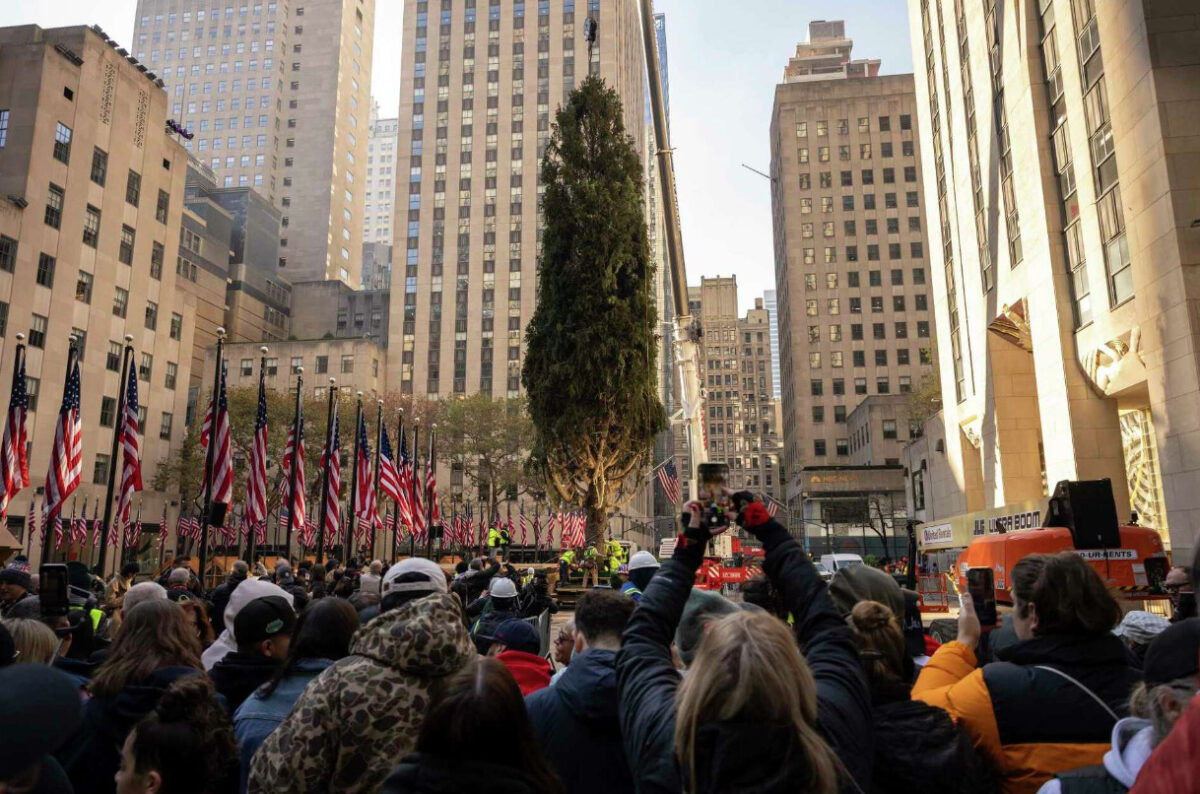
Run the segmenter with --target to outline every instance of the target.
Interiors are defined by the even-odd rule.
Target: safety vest
[[[488,530],[488,546],[493,548],[501,543],[502,543],[501,534],[494,526]]]
[[[560,562],[564,562],[570,564],[574,563],[575,559],[575,552],[572,550],[567,550],[560,555]]]
[[[500,544],[506,546],[511,543],[510,533],[507,529],[503,529],[499,531],[500,539]]]
[[[584,560],[593,560],[598,554],[597,548],[590,546],[585,549],[584,554]]]
[[[610,540],[607,544],[607,548],[609,556],[618,560],[619,561],[623,561],[624,557],[624,549],[618,541]]]
[[[644,593],[631,582],[627,582],[620,588],[620,592],[632,598],[639,603]]]

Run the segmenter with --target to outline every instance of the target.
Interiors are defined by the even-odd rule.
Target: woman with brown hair
[[[211,646],[215,639],[215,634],[204,602],[199,600],[190,600],[177,602],[182,609],[186,625],[193,630],[199,641],[202,651]]]
[[[985,794],[996,790],[995,780],[965,734],[955,726],[944,711],[911,698],[911,685],[905,674],[906,657],[904,637],[899,621],[889,607],[879,602],[867,600],[856,603],[847,619],[860,653],[861,664],[870,692],[875,733],[875,746],[871,794],[916,794],[927,791],[970,794]]]
[[[564,789],[538,747],[520,690],[505,666],[494,658],[477,657],[448,679],[424,719],[415,752],[405,757],[389,776],[380,790],[381,794],[444,794],[467,791],[483,794],[502,791],[508,794],[560,794]],[[462,748],[472,748],[468,757],[464,757]]]
[[[114,776],[120,764],[120,749],[132,727],[155,707],[162,695],[175,680],[201,673],[200,643],[193,627],[188,625],[181,607],[168,599],[141,602],[128,611],[109,655],[93,677],[90,689],[92,696],[85,708],[83,726],[77,741],[59,755],[77,794],[112,793]]]

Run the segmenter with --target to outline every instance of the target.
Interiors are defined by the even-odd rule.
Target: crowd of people
[[[532,794],[803,792],[881,794],[916,792],[1200,792],[1200,704],[1193,704],[1200,667],[1200,618],[1187,616],[1190,571],[1172,572],[1177,619],[1122,610],[1094,569],[1073,553],[1027,556],[1008,572],[1014,609],[1000,627],[985,631],[965,595],[955,640],[939,646],[924,630],[916,594],[902,589],[893,574],[865,565],[843,568],[826,582],[801,547],[750,493],[731,494],[735,522],[764,547],[764,576],[745,584],[740,602],[693,587],[710,538],[699,503],[689,503],[671,559],[637,551],[616,576],[607,554],[565,563],[592,581],[608,572],[609,582],[581,592],[571,619],[550,638],[547,615],[558,611],[552,571],[513,568],[500,554],[459,564],[453,572],[415,556],[386,567],[381,561],[232,563],[226,581],[207,592],[183,556],[155,580],[142,581],[134,564],[98,588],[81,565],[70,568],[72,603],[67,616],[43,614],[36,578],[19,559],[0,572],[0,762],[0,792],[205,794],[294,792]]]

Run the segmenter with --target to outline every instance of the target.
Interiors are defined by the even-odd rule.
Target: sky
[[[667,15],[672,147],[675,151],[682,231],[689,282],[698,284],[701,276],[737,275],[742,310],[752,307],[755,298],[775,286],[769,181],[743,168],[741,163],[769,172],[769,129],[774,91],[796,43],[807,39],[807,22],[817,19],[845,19],[847,34],[855,41],[854,56],[881,58],[884,75],[912,71],[906,0],[656,0],[655,9]],[[98,23],[113,39],[127,45],[131,41],[137,0],[1,0],[0,25],[36,23],[46,26]],[[400,81],[400,37],[403,0],[377,0],[372,90],[384,117],[397,113]]]

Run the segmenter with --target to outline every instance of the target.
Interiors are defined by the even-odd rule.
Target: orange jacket
[[[1008,794],[1034,794],[1054,773],[1100,763],[1110,744],[1111,722],[1104,711],[1082,690],[1054,673],[1025,665],[996,662],[979,669],[973,649],[955,640],[940,647],[922,671],[912,691],[913,698],[946,710],[1000,775],[1002,791]],[[1124,681],[1125,670],[1110,669],[1101,696],[1114,704],[1127,694]],[[997,701],[1004,703],[1001,720],[997,719]],[[1034,660],[1059,668],[1066,666],[1049,660]]]

